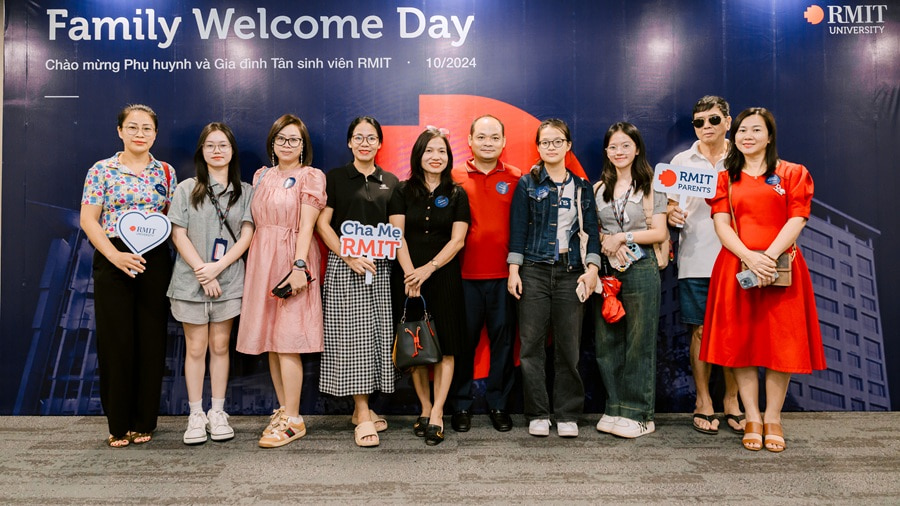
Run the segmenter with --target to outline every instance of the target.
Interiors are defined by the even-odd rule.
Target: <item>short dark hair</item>
[[[726,118],[729,116],[729,105],[723,97],[711,95],[706,95],[697,101],[692,110],[692,117],[698,113],[707,111],[717,106]]]
[[[500,124],[501,128],[501,134],[505,137],[505,127],[502,121],[498,118],[490,114],[485,114],[478,117],[473,120],[470,126],[470,130],[469,135],[473,135],[474,133],[475,125],[479,120],[487,118],[494,119]]]
[[[269,158],[273,165],[277,165],[278,161],[274,151],[274,140],[276,135],[287,126],[293,124],[297,126],[301,134],[302,147],[301,158],[301,165],[312,166],[313,152],[308,130],[304,122],[298,116],[291,114],[285,114],[277,119],[273,124],[268,135],[266,148]]]
[[[558,118],[550,118],[542,121],[536,130],[535,142],[538,146],[540,142],[540,135],[543,129],[550,127],[556,128],[562,132],[566,141],[570,143],[572,142],[570,130],[566,122]],[[533,166],[530,172],[531,177],[535,182],[539,182],[540,178],[540,171],[544,162],[540,161],[535,165]]]
[[[762,175],[766,178],[774,174],[778,162],[776,125],[773,113],[762,107],[752,107],[741,112],[733,122],[730,133],[731,140],[735,140],[735,135],[743,121],[749,116],[758,115],[764,119],[769,135],[769,141],[766,147],[765,158],[766,172]],[[745,164],[745,159],[743,154],[738,148],[735,142],[732,142],[724,161],[724,165],[732,182],[736,182],[740,180],[742,170]]]

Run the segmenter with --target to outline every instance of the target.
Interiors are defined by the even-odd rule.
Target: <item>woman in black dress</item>
[[[453,374],[454,356],[465,340],[465,315],[460,266],[457,254],[463,247],[470,220],[468,200],[465,192],[451,180],[452,156],[449,140],[440,130],[430,127],[419,135],[413,147],[410,160],[410,177],[393,192],[388,208],[390,223],[403,231],[403,245],[398,253],[398,261],[403,273],[402,283],[397,276],[396,291],[402,290],[407,297],[423,296],[435,321],[435,328],[444,357],[434,368],[434,396],[432,400],[427,367],[415,367],[412,372],[413,384],[422,407],[421,414],[413,428],[417,436],[425,436],[427,445],[435,445],[443,441],[443,412]]]

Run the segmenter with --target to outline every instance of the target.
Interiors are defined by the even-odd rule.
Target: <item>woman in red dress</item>
[[[775,118],[765,108],[749,108],[738,115],[731,129],[732,145],[725,161],[726,170],[719,174],[716,196],[707,202],[711,205],[716,232],[723,245],[715,264],[711,279],[700,356],[702,360],[733,368],[747,417],[743,447],[756,452],[764,447],[771,452],[781,452],[786,448],[781,423],[781,414],[791,375],[826,368],[811,279],[805,262],[795,243],[808,219],[813,191],[813,181],[805,166],[777,159]],[[776,276],[776,259],[785,252],[791,256],[792,281],[789,287],[773,286]],[[735,277],[742,269],[742,262],[757,277],[757,286],[744,289]],[[765,413],[760,413],[758,367],[765,368]]]

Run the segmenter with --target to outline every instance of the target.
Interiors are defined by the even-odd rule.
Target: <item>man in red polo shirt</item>
[[[482,328],[486,323],[490,345],[490,370],[486,382],[486,399],[494,429],[504,432],[512,429],[512,421],[506,408],[513,382],[513,348],[516,324],[515,304],[506,288],[508,272],[506,260],[508,251],[510,206],[514,189],[521,175],[520,170],[499,160],[506,143],[504,125],[495,116],[485,115],[473,120],[468,138],[473,157],[462,167],[455,168],[452,173],[453,178],[468,194],[471,216],[471,222],[462,256],[462,276],[466,303],[468,347],[467,353],[456,355],[453,383],[450,390],[451,408],[455,410],[450,424],[457,433],[470,430],[474,359]]]

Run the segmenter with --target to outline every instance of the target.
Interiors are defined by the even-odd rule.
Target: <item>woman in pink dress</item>
[[[319,213],[326,203],[325,176],[320,170],[309,166],[312,160],[312,148],[307,127],[297,116],[286,114],[274,122],[267,139],[267,150],[273,166],[260,168],[254,176],[254,190],[251,209],[256,231],[249,249],[237,346],[237,351],[249,354],[269,353],[269,367],[279,406],[274,412],[259,442],[259,447],[270,448],[283,446],[305,435],[307,430],[299,411],[303,374],[300,354],[323,352],[323,318],[319,284],[312,279],[312,275],[319,272],[320,258],[317,242],[312,235]],[[285,298],[273,297],[272,288],[289,286],[290,290]]]
[[[751,107],[736,117],[731,130],[732,145],[725,160],[726,171],[720,172],[716,197],[707,200],[711,207],[716,232],[723,245],[712,271],[700,355],[703,361],[733,368],[747,420],[742,444],[747,450],[781,452],[786,448],[781,421],[781,413],[792,374],[806,374],[826,366],[811,280],[806,264],[795,243],[808,219],[813,191],[813,182],[805,166],[777,159],[775,119],[767,109]],[[772,286],[776,278],[776,259],[785,252],[791,255],[791,286]],[[756,286],[744,289],[736,278],[744,263],[758,280]],[[765,368],[765,413],[760,413],[758,367]]]

